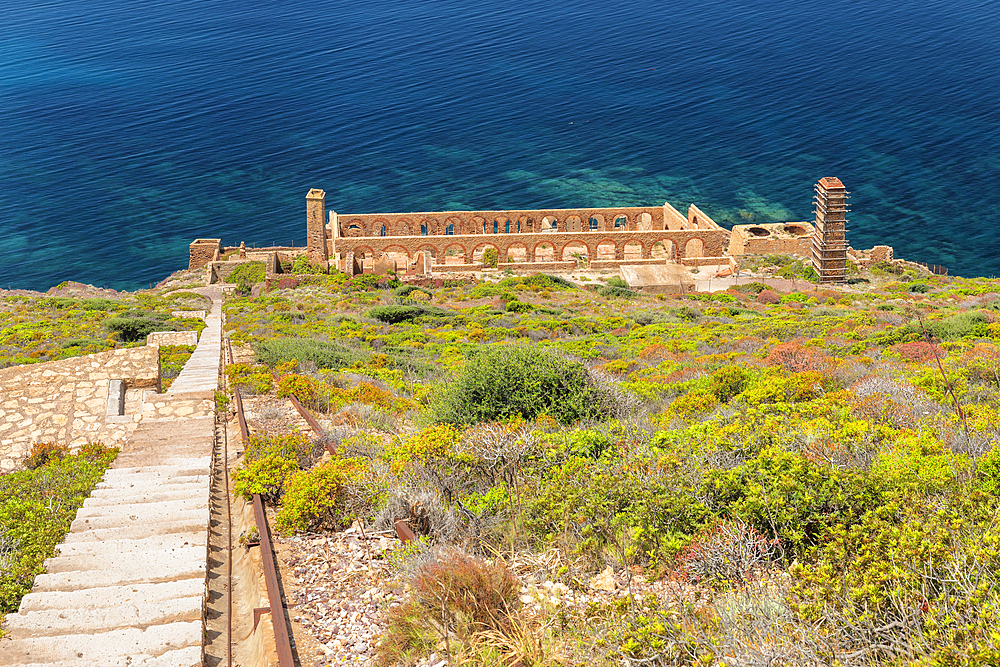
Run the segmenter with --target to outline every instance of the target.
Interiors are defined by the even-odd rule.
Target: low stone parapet
[[[198,341],[198,335],[197,331],[166,331],[164,332],[153,332],[148,335],[146,341],[147,346],[152,346],[156,347],[160,346],[183,345],[197,345]]]

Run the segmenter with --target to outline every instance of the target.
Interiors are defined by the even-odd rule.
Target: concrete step
[[[95,607],[59,610],[55,609],[10,615],[5,625],[6,631],[23,636],[40,637],[53,635],[95,633],[110,629],[141,628],[168,623],[200,621],[202,617],[204,596],[202,592],[193,596],[138,604],[134,603]]]
[[[73,563],[59,563],[55,571],[37,575],[32,590],[33,592],[82,590],[88,588],[99,588],[127,584],[168,582],[192,578],[202,578],[203,584],[207,565],[205,548],[189,549],[185,548],[174,551],[147,554],[142,562],[124,562],[98,570],[76,568]],[[89,563],[86,557],[81,557],[81,563]]]
[[[153,551],[166,551],[180,547],[207,547],[207,532],[203,530],[195,532],[153,536],[141,539],[128,539],[106,540],[90,542],[68,543],[57,545],[57,556],[94,555],[104,555],[109,558],[135,555],[141,557],[142,552]]]
[[[203,485],[204,488],[208,488],[210,480],[209,474],[198,474],[179,477],[170,477],[162,475],[138,475],[133,478],[122,477],[100,482],[96,485],[95,489],[125,489],[154,490],[159,486],[165,484],[190,483]]]
[[[91,530],[114,528],[133,528],[139,531],[151,522],[166,521],[175,522],[202,519],[207,530],[208,518],[207,509],[198,508],[169,512],[157,512],[153,510],[144,512],[137,510],[131,514],[125,514],[109,513],[105,516],[83,517],[74,520],[71,525],[71,532],[81,532]],[[128,537],[141,538],[143,534],[121,535],[121,537]],[[141,504],[134,507],[142,507]]]
[[[146,629],[131,628],[91,634],[76,634],[47,637],[26,637],[5,646],[0,665],[49,665],[60,662],[73,665],[137,665],[136,657],[144,660],[147,665],[170,665],[174,667],[201,666],[201,646],[202,624],[200,620],[152,626]],[[194,651],[180,651],[180,649],[197,649],[197,662],[191,662]],[[166,658],[172,651],[171,662],[152,662],[158,658]],[[124,660],[132,656],[131,664]]]
[[[202,647],[190,647],[168,652],[158,656],[149,655],[109,657],[98,662],[81,659],[43,663],[45,667],[202,667]],[[40,664],[32,663],[33,664],[18,665],[18,667],[44,667]],[[3,662],[0,657],[0,665],[9,664]]]
[[[101,481],[113,481],[119,479],[172,478],[205,475],[205,471],[210,469],[211,463],[210,456],[199,459],[183,459],[175,461],[165,461],[160,464],[137,467],[113,468],[106,471]]]
[[[84,506],[78,509],[76,516],[77,520],[84,518],[137,517],[141,519],[145,517],[156,517],[163,516],[168,517],[177,512],[204,508],[208,506],[208,492],[203,495],[177,499],[162,500],[151,502],[131,502],[108,505],[94,506]]]
[[[105,528],[92,528],[68,533],[63,542],[69,544],[107,540],[126,539],[141,539],[154,536],[208,530],[209,515],[201,512],[198,516],[178,518],[157,523],[137,523],[130,525]]]
[[[153,551],[129,552],[127,559],[123,553],[117,560],[109,553],[76,553],[56,556],[45,560],[46,571],[52,575],[62,573],[69,575],[75,573],[97,572],[103,575],[107,573],[119,573],[122,578],[120,583],[128,583],[139,580],[132,578],[136,576],[151,577],[170,577],[177,570],[184,572],[189,571],[189,563],[205,560],[207,556],[206,547],[199,545],[177,546]]]
[[[110,607],[121,605],[142,605],[201,595],[205,593],[205,581],[196,579],[183,579],[175,582],[147,583],[101,587],[78,591],[58,591],[32,592],[23,597],[19,610],[21,614],[46,610],[69,610],[83,608]]]
[[[151,503],[207,497],[209,491],[201,485],[194,484],[192,485],[177,485],[183,488],[178,489],[158,487],[154,490],[138,492],[134,489],[102,489],[100,494],[95,493],[84,501],[83,508],[99,507],[119,505],[125,502],[132,504]]]

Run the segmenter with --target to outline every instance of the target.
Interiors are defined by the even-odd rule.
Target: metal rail
[[[263,563],[264,575],[268,596],[270,612],[278,657],[279,667],[294,667],[295,663],[292,652],[289,632],[285,617],[285,609],[281,597],[270,533],[264,508],[259,494],[254,494],[253,501],[255,520],[260,536],[261,559]]]
[[[288,397],[293,406],[306,421],[315,433],[320,436],[324,435],[325,431],[315,418],[301,403],[294,395],[289,395]],[[336,448],[328,441],[325,445],[328,452],[332,455],[336,455]]]
[[[260,537],[261,557],[271,616],[279,667],[294,667],[295,664],[292,651],[289,632],[285,616],[285,609],[281,596],[270,532],[262,501],[259,494],[254,494],[253,502],[255,521]],[[233,387],[237,410],[237,415],[245,448],[249,435],[244,413],[242,398],[238,387]]]

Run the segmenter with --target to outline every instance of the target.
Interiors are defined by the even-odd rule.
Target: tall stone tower
[[[306,196],[307,234],[307,256],[311,262],[322,265],[324,268],[328,267],[328,256],[326,229],[325,192],[320,189],[311,189]]]
[[[812,242],[812,262],[821,282],[830,283],[844,283],[847,277],[847,249],[846,230],[849,193],[837,177],[824,177],[815,186],[816,194],[814,198],[816,205],[815,230]]]

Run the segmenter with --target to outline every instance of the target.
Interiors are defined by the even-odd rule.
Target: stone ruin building
[[[206,283],[223,282],[241,262],[262,261],[267,268],[267,285],[279,280],[283,264],[304,255],[314,264],[353,274],[367,273],[425,276],[434,273],[474,272],[489,268],[519,272],[571,271],[580,268],[617,269],[623,266],[669,267],[666,272],[681,294],[686,281],[674,278],[687,267],[718,267],[720,277],[739,269],[739,258],[745,255],[792,254],[811,262],[823,283],[845,283],[848,259],[862,268],[881,261],[929,268],[894,258],[888,245],[862,251],[851,249],[846,239],[848,191],[837,177],[823,177],[815,186],[816,220],[735,225],[731,231],[723,228],[693,204],[684,215],[667,202],[660,206],[355,214],[341,214],[326,208],[325,191],[311,188],[306,197],[306,247],[222,247],[220,239],[196,239],[190,246],[189,269],[207,269]]]

